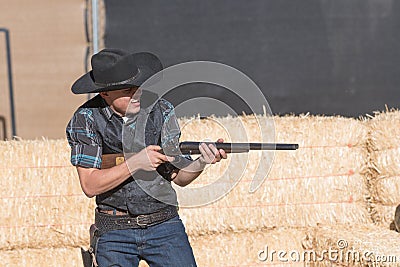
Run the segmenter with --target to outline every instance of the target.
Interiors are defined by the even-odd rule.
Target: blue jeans
[[[125,267],[138,266],[140,260],[143,259],[152,267],[164,267],[168,266],[175,267],[185,267],[196,266],[195,258],[182,222],[178,215],[167,221],[150,227],[139,229],[113,230],[104,234],[99,238],[96,251],[96,257],[99,267]]]

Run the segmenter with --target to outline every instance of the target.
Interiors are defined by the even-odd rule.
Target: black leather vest
[[[155,172],[150,172],[139,171],[123,183],[117,187],[96,197],[96,202],[99,208],[106,209],[116,209],[129,212],[134,215],[145,214],[149,214],[166,207],[169,205],[177,205],[176,191],[172,188],[171,183],[163,178]],[[124,153],[122,138],[123,118],[114,113],[110,116],[106,115],[107,104],[99,95],[87,102],[85,106],[93,108],[93,114],[96,129],[98,133],[102,138],[102,150],[103,154]],[[148,116],[145,132],[145,146],[155,144],[159,145],[162,126],[164,121],[163,112],[159,103],[156,103]],[[146,183],[140,183],[141,178],[145,179]]]

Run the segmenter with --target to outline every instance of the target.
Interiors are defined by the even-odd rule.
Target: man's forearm
[[[128,178],[131,176],[131,171],[125,163],[116,166],[108,169],[97,169],[91,168],[89,169],[77,166],[77,169],[81,184],[82,189],[85,194],[89,197],[93,197],[108,191],[118,186]]]
[[[202,162],[198,159],[194,160],[191,164],[184,168],[180,170],[179,171],[177,175],[174,179],[175,184],[179,185],[180,186],[185,186],[189,184],[199,176],[202,172],[207,164]]]

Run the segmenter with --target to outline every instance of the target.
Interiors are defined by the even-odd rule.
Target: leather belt
[[[112,215],[113,211],[107,211],[105,213],[96,209],[95,216],[95,224],[99,230],[99,235],[101,235],[108,231],[113,230],[123,229],[138,228],[145,228],[161,223],[170,219],[178,215],[178,207],[174,206],[169,206],[153,213],[134,216],[129,214],[125,213],[121,215]],[[111,212],[111,214],[108,213]]]

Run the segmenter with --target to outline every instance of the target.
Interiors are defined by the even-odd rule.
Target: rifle
[[[189,155],[201,154],[198,146],[202,143],[210,144],[214,144],[218,150],[223,149],[227,153],[245,153],[251,150],[297,150],[300,146],[297,144],[275,143],[235,143],[201,142],[186,141],[179,143],[179,148],[169,148],[163,149],[159,152],[168,155],[168,156]],[[104,154],[102,157],[102,164],[101,169],[110,168],[114,166],[118,165],[124,161],[124,156],[121,152],[120,154]],[[163,151],[169,151],[166,153]]]

